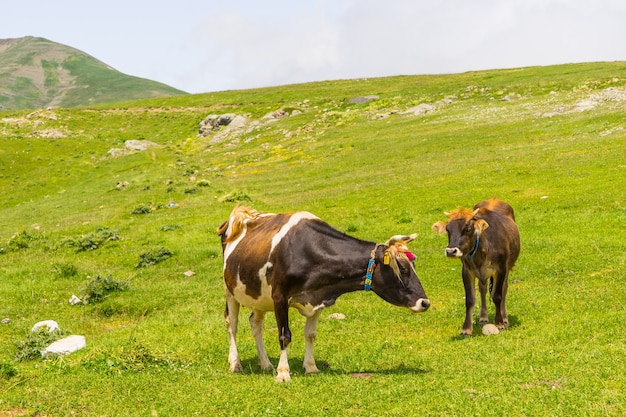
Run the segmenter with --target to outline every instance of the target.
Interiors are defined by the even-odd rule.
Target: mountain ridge
[[[75,48],[38,37],[29,36],[20,38],[0,39],[0,109],[7,110],[52,107],[76,107],[139,99],[166,97],[188,93],[158,82],[121,73],[98,59]]]

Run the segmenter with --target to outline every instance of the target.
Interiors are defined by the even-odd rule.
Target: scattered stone
[[[490,324],[485,324],[482,328],[482,332],[483,334],[488,336],[491,335],[495,335],[499,334],[499,330],[496,325],[489,323]]]
[[[429,113],[435,110],[435,108],[433,105],[426,103],[422,103],[406,110],[405,113],[416,115],[422,115],[424,114]]]
[[[65,138],[66,136],[64,133],[59,130],[55,129],[44,129],[46,130],[42,130],[32,131],[31,136],[35,137],[46,138],[50,138],[54,139]]]
[[[75,305],[80,303],[83,301],[80,298],[75,295],[72,295],[69,300],[69,302],[71,305]]]
[[[240,132],[244,130],[248,123],[247,118],[243,116],[234,114],[227,114],[217,115],[213,114],[206,117],[199,125],[197,137],[200,138],[214,135],[210,143],[217,143],[233,132]]]
[[[44,320],[46,321],[41,321],[37,323],[33,326],[31,330],[32,332],[36,332],[40,329],[43,328],[47,328],[49,332],[52,332],[56,330],[59,330],[60,328],[57,322],[53,320]]]
[[[1,323],[4,324],[9,324],[11,320],[9,319],[11,318],[6,318],[2,319]]]
[[[281,108],[270,113],[263,118],[270,119],[279,119],[288,116],[288,114],[285,110]]]
[[[143,151],[153,147],[158,147],[159,145],[153,142],[146,140],[129,140],[125,141],[125,148],[130,150]]]
[[[125,155],[127,153],[125,149],[119,148],[111,148],[107,153],[107,155],[113,157],[117,157]]]
[[[333,313],[328,316],[329,319],[333,319],[342,320],[346,318],[346,317],[344,314],[340,313]]]
[[[365,104],[371,102],[371,101],[379,99],[379,96],[375,95],[370,95],[366,96],[363,96],[350,98],[348,101],[351,103],[356,104]]]
[[[66,355],[81,349],[86,346],[86,340],[84,336],[77,335],[73,335],[62,339],[57,340],[50,345],[41,352],[43,358],[52,355]]]
[[[188,277],[190,277],[196,274],[194,273],[196,272],[194,272],[190,270],[187,271],[183,273],[183,274]]]

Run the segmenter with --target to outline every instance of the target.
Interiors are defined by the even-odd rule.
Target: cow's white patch
[[[296,308],[300,314],[308,318],[313,317],[317,311],[322,309],[327,306],[324,304],[314,305],[307,303],[308,304],[292,303],[290,299],[290,307]]]
[[[223,271],[225,271],[228,259],[240,241],[245,237],[248,228],[244,228],[238,238],[235,240],[226,244],[224,249],[223,258]]]
[[[265,311],[274,311],[274,305],[272,297],[272,286],[268,284],[266,277],[263,273],[261,280],[261,295],[257,298],[250,297],[246,292],[246,287],[241,281],[239,276],[237,276],[237,284],[233,290],[234,296],[239,303],[244,306],[254,310]],[[269,263],[261,269],[266,271]]]
[[[284,238],[291,228],[298,224],[301,220],[306,219],[318,219],[318,217],[308,212],[297,212],[292,215],[288,221],[284,224],[276,235],[272,239],[272,243],[270,253],[271,254],[274,249],[280,242]]]

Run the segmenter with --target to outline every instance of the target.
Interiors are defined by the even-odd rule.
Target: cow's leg
[[[316,330],[318,322],[322,309],[319,309],[315,311],[313,315],[307,318],[304,330],[305,342],[306,347],[303,365],[306,373],[318,373],[319,371],[316,365],[314,357],[314,345],[317,335],[317,330]]]
[[[503,274],[498,274],[495,279],[494,286],[492,292],[492,298],[496,309],[494,323],[499,329],[504,329],[508,328],[508,315],[506,309],[506,294],[508,287],[508,272]]]
[[[475,291],[475,277],[470,274],[464,267],[462,273],[465,292],[466,313],[461,335],[463,337],[468,337],[472,335],[473,329],[473,311],[474,309],[476,296]]]
[[[286,382],[291,380],[287,353],[289,345],[291,341],[291,333],[288,324],[288,310],[289,306],[287,301],[284,296],[278,295],[282,292],[276,287],[273,297],[275,313],[279,335],[280,353],[280,357],[277,369],[276,382]]]
[[[482,325],[487,324],[489,321],[488,316],[488,312],[486,296],[488,291],[488,279],[479,278],[479,288],[481,300],[480,309],[479,324]]]
[[[240,307],[239,303],[230,292],[226,289],[226,304],[225,317],[229,340],[229,351],[228,360],[231,373],[232,372],[242,372],[242,367],[238,353],[236,343],[236,337],[238,325],[238,319]]]
[[[249,318],[253,337],[254,337],[256,345],[258,357],[258,363],[262,370],[274,370],[273,366],[269,360],[264,344],[263,335],[264,319],[265,313],[264,311],[254,310],[251,314]]]

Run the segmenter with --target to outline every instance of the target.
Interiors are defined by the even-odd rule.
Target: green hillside
[[[0,416],[291,415],[324,416],[407,416],[415,413],[436,416],[618,416],[626,414],[626,335],[622,332],[626,302],[626,192],[626,62],[612,62],[512,69],[432,76],[409,76],[337,81],[154,99],[68,109],[0,112]],[[352,236],[382,243],[394,234],[420,234],[410,245],[416,256],[416,270],[433,307],[419,316],[390,305],[368,292],[346,294],[321,315],[315,349],[320,375],[304,375],[304,319],[291,310],[290,384],[275,384],[273,374],[260,371],[245,309],[240,316],[238,345],[245,372],[231,375],[228,370],[220,242],[214,231],[239,202],[269,212],[308,210]],[[468,207],[494,195],[514,206],[523,249],[510,279],[507,303],[511,328],[495,336],[483,336],[477,324],[472,338],[458,338],[465,313],[460,262],[444,258],[446,239],[432,231],[430,226],[455,207]],[[37,321],[55,319],[65,334],[85,335],[87,347],[64,358],[40,359],[30,329]],[[209,115],[239,115],[239,125],[218,125],[208,136],[198,137],[199,124]],[[275,319],[267,314],[265,339],[271,361],[278,364],[279,351]],[[127,141],[149,141],[154,144],[145,151],[130,150]],[[70,305],[72,294],[90,303]],[[345,314],[345,320],[331,319],[332,312]]]
[[[92,57],[76,49],[41,38],[33,37],[0,40],[0,109],[31,109],[51,107],[76,107],[96,104],[157,97],[165,97],[184,94],[184,92],[157,82],[123,74]]]

